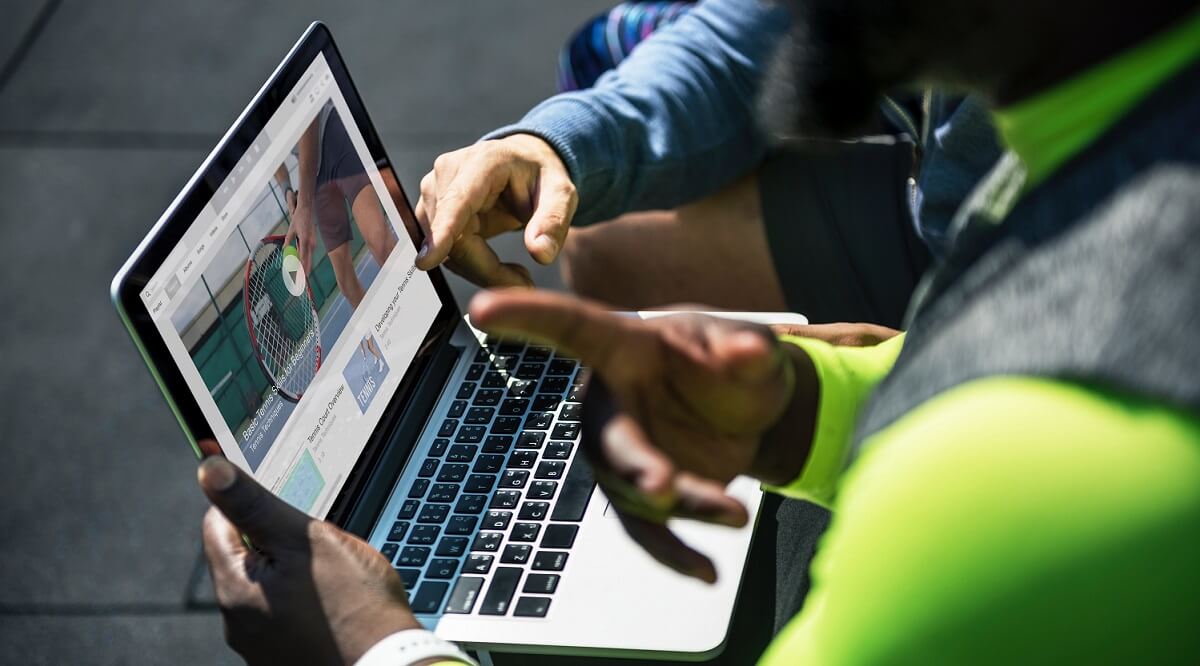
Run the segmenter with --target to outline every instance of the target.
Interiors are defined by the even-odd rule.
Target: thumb
[[[578,202],[578,196],[573,184],[565,173],[552,172],[548,173],[543,170],[533,213],[526,227],[524,239],[527,249],[532,257],[541,264],[548,264],[555,260],[563,246]]]
[[[279,547],[288,547],[305,542],[307,538],[307,526],[311,518],[274,496],[249,476],[221,457],[209,457],[201,463],[198,470],[199,485],[214,506],[258,547],[268,550]]]

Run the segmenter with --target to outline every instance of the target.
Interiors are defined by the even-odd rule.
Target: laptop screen
[[[415,248],[325,57],[319,53],[148,283],[141,297],[226,456],[283,499],[317,518],[326,516],[442,306],[429,275],[414,268]]]

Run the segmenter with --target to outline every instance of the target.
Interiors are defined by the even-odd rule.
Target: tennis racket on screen
[[[252,348],[261,368],[281,396],[292,402],[298,402],[319,369],[322,358],[319,321],[315,303],[295,249],[284,245],[284,235],[264,237],[251,254],[246,265],[243,295],[246,323]]]

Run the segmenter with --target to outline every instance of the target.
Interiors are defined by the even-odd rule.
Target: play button
[[[284,249],[284,255],[282,261],[282,275],[284,284],[287,289],[293,296],[298,297],[304,293],[306,286],[305,278],[300,260],[295,247],[289,246]]]

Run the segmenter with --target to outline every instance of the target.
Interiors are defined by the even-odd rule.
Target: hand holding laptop
[[[472,324],[495,335],[529,338],[548,343],[578,358],[594,371],[584,403],[583,446],[604,489],[630,535],[663,564],[711,583],[717,577],[711,561],[679,540],[666,526],[666,520],[676,515],[736,527],[747,521],[746,509],[724,491],[726,483],[745,473],[767,482],[784,483],[798,476],[804,460],[816,403],[816,379],[806,355],[779,343],[766,326],[691,314],[645,320],[617,315],[577,298],[548,292],[512,290],[480,293],[470,304]]]
[[[377,642],[395,632],[420,626],[409,609],[403,585],[388,561],[367,543],[325,521],[313,519],[282,501],[222,457],[208,457],[198,469],[199,484],[214,506],[205,515],[203,533],[204,548],[223,615],[227,642],[250,663],[353,663]],[[253,550],[243,541],[242,533],[255,545]]]

